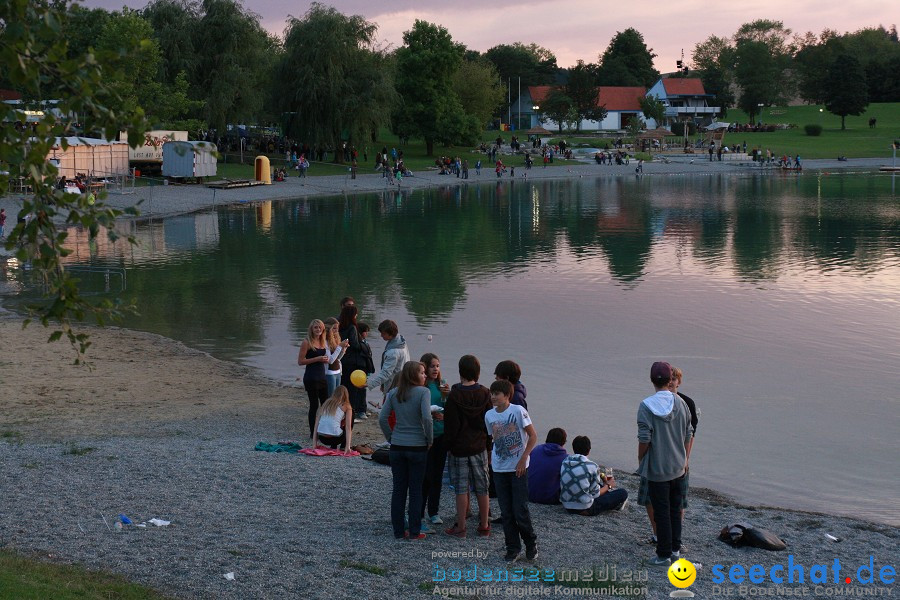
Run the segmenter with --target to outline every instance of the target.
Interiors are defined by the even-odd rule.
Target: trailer
[[[162,151],[162,173],[164,177],[176,179],[199,178],[217,175],[217,150],[215,144],[203,141],[170,141],[163,144]]]
[[[188,141],[188,131],[160,130],[145,131],[143,143],[135,148],[129,147],[129,164],[134,168],[158,172],[163,162],[163,145],[170,141]],[[120,140],[127,142],[128,138],[127,132],[123,131],[119,136]]]

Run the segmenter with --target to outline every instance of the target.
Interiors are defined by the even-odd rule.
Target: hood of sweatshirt
[[[525,387],[523,383],[519,382],[514,385],[514,394],[520,394],[522,398],[527,397],[527,392]]]
[[[396,336],[386,344],[385,351],[386,352],[393,350],[397,350],[402,349],[406,347],[406,342],[402,335],[400,333]]]
[[[555,443],[547,443],[536,446],[533,451],[532,455],[538,454],[548,458],[563,456],[567,456],[567,452],[565,448]]]
[[[675,397],[673,393],[667,390],[662,390],[643,400],[643,404],[657,417],[672,419]]]

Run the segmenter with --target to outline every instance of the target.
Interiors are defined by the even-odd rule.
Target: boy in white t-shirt
[[[491,401],[494,408],[485,414],[486,427],[493,440],[491,459],[497,496],[500,506],[507,552],[505,558],[510,562],[517,560],[521,551],[521,540],[525,543],[526,559],[533,560],[537,557],[536,538],[531,521],[528,503],[528,482],[527,471],[530,454],[537,442],[537,434],[526,409],[509,403],[514,391],[513,386],[509,381],[499,380],[491,383]]]

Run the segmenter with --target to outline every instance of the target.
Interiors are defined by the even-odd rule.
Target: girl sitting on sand
[[[344,443],[344,453],[350,452],[352,436],[353,411],[349,401],[348,389],[343,386],[338,386],[332,395],[319,409],[316,416],[312,443],[314,448],[321,444],[334,449]]]

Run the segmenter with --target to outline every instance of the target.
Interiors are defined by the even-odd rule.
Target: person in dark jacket
[[[466,355],[459,359],[459,371],[461,382],[452,386],[446,402],[444,414],[444,441],[449,453],[448,459],[451,483],[456,493],[456,523],[444,532],[458,538],[466,538],[466,518],[469,502],[469,487],[474,487],[479,509],[479,536],[490,536],[488,482],[488,456],[489,440],[483,416],[492,408],[490,391],[478,382],[480,375],[480,364],[476,356]]]
[[[503,360],[496,367],[494,373],[496,380],[505,380],[513,384],[514,392],[510,402],[512,404],[521,406],[527,410],[528,407],[525,399],[527,394],[526,388],[521,382],[521,368],[517,363],[511,360]]]
[[[339,338],[348,341],[348,345],[341,361],[343,366],[340,383],[349,390],[350,403],[356,420],[367,419],[366,388],[359,388],[352,384],[350,379],[352,372],[359,369],[367,372],[365,354],[368,346],[360,338],[357,322],[358,310],[353,302],[346,304],[342,302],[343,306],[339,318]],[[368,349],[369,355],[371,355],[371,349]]]
[[[567,436],[566,431],[560,428],[553,428],[548,432],[545,444],[538,445],[531,454],[528,470],[528,483],[529,501],[534,503],[549,504],[560,504],[560,471],[562,463],[568,454],[565,447]]]

